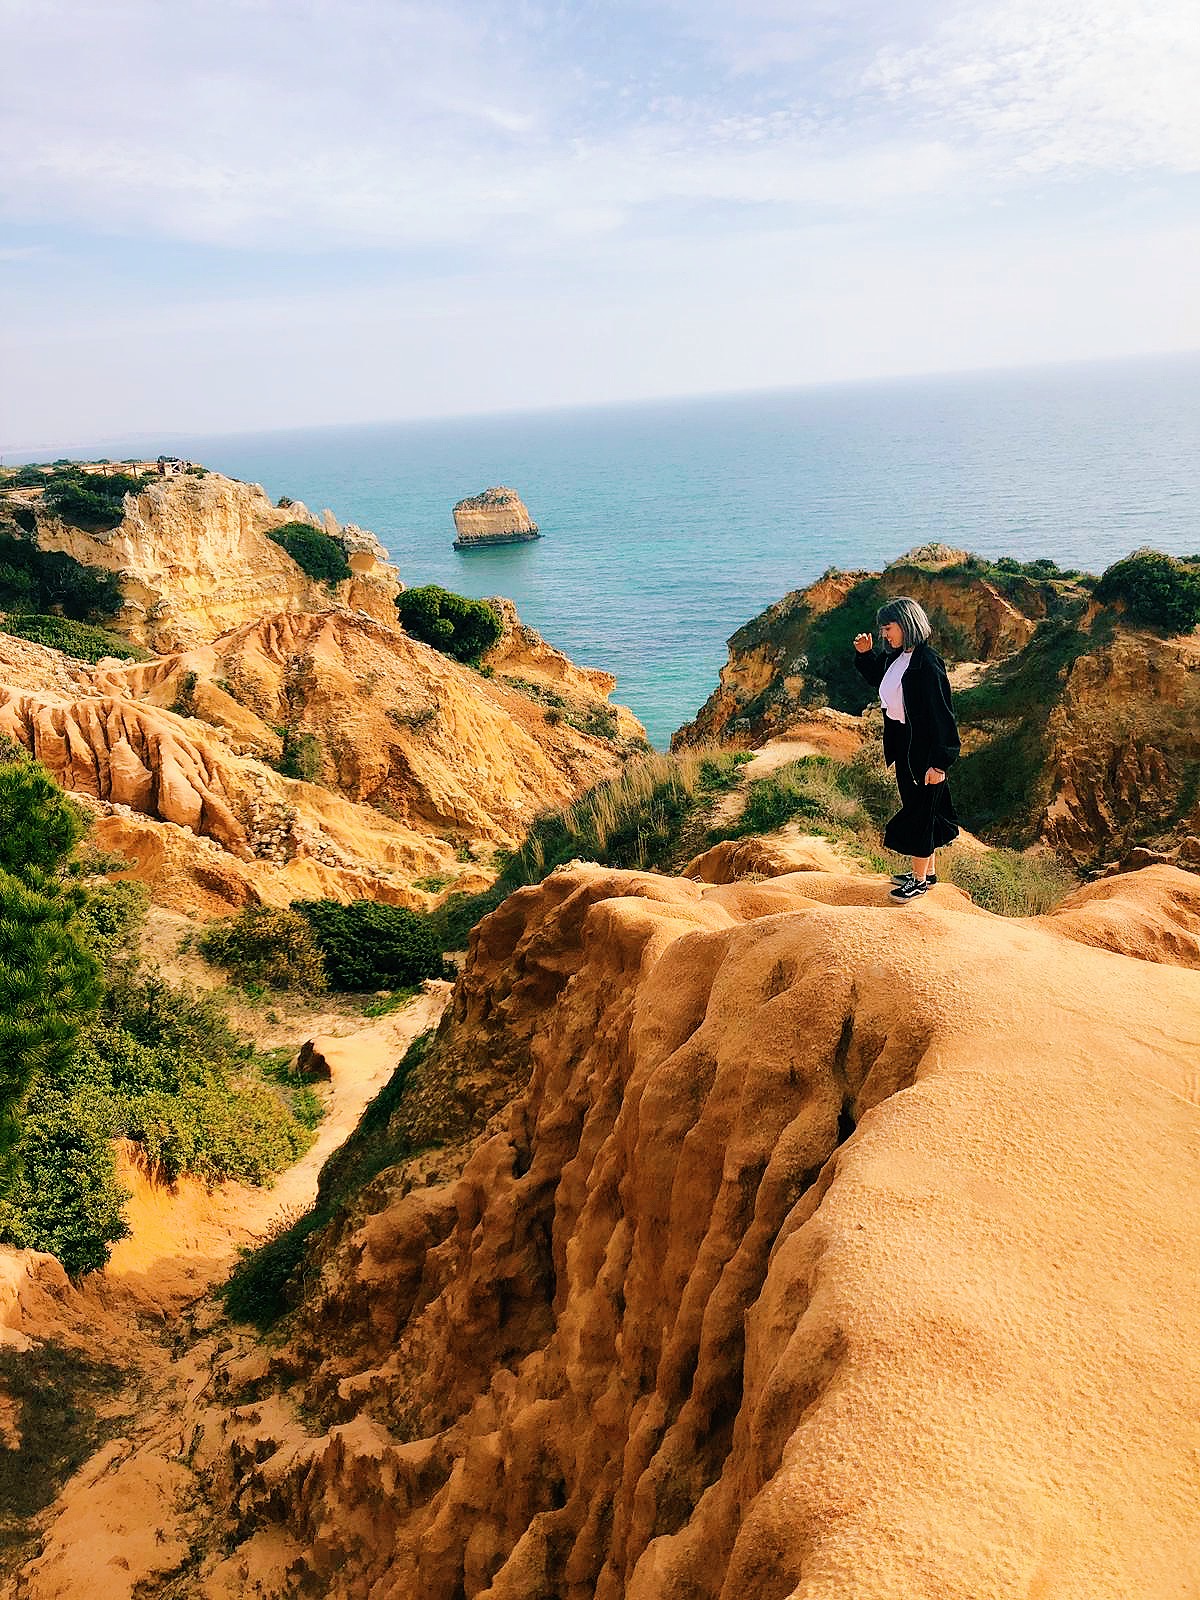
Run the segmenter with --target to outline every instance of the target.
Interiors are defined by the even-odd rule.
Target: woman
[[[885,846],[912,859],[912,872],[897,875],[891,897],[903,903],[921,896],[936,880],[936,848],[953,840],[959,831],[946,779],[948,769],[959,756],[960,744],[944,662],[929,645],[931,627],[924,609],[912,598],[902,597],[889,601],[877,611],[877,621],[886,649],[876,653],[870,633],[859,633],[854,640],[856,669],[879,692],[884,714],[884,752],[887,765],[894,765],[902,809],[888,822],[884,834]]]

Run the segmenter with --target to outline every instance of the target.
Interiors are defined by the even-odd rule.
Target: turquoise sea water
[[[479,598],[498,593],[515,599],[523,618],[580,663],[607,668],[658,746],[693,715],[714,686],[729,634],[771,602],[831,567],[876,567],[934,538],[987,555],[1044,556],[1095,571],[1142,544],[1183,555],[1200,551],[1200,355],[1036,370],[450,421],[363,426],[221,438],[172,439],[171,447],[217,469],[369,528],[385,543],[409,585],[433,581]],[[459,554],[452,549],[452,503],[493,483],[515,486],[545,534],[535,543]]]

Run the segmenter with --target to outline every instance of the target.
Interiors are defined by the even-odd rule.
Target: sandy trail
[[[307,1210],[315,1198],[320,1171],[327,1159],[351,1134],[366,1106],[387,1081],[412,1040],[437,1024],[452,986],[439,982],[403,1010],[388,1015],[347,1034],[307,1033],[330,1067],[330,1080],[324,1091],[326,1111],[313,1146],[267,1190],[229,1182],[210,1189],[192,1178],[168,1186],[150,1175],[131,1146],[122,1151],[122,1178],[132,1195],[125,1211],[132,1235],[115,1246],[103,1279],[106,1302],[111,1310],[124,1300],[142,1316],[168,1316],[204,1292],[228,1271],[239,1249],[268,1235],[278,1224]],[[343,1026],[345,1018],[330,1016],[312,1020]]]

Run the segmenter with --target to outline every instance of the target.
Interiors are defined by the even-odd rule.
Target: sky
[[[0,452],[150,432],[208,433],[477,413],[1200,348],[1200,5],[1178,0],[516,0],[0,0],[7,71],[0,107]]]

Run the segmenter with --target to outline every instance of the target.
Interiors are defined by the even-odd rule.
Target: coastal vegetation
[[[309,923],[331,989],[354,992],[409,986],[441,974],[443,964],[441,946],[427,919],[418,912],[372,900],[355,900],[346,904],[328,900],[294,901],[293,909]]]
[[[284,550],[310,579],[332,585],[350,578],[351,571],[342,545],[322,529],[305,522],[290,522],[267,531],[267,537]]]
[[[223,969],[235,983],[248,988],[259,987],[275,991],[298,990],[308,993],[323,992],[328,986],[323,958],[309,919],[294,909],[250,904],[234,917],[209,923],[198,938],[197,948],[206,961]]]
[[[145,966],[136,952],[147,892],[134,884],[90,878],[79,848],[85,834],[85,816],[37,764],[6,747],[0,760],[0,1240],[53,1253],[72,1274],[99,1268],[125,1229],[113,1142],[122,1137],[139,1146],[147,1162],[168,1179],[188,1172],[208,1181],[231,1177],[259,1184],[297,1157],[312,1138],[280,1092],[267,1082],[250,1046],[235,1036],[216,997],[192,993]]]
[[[843,846],[872,871],[894,871],[897,859],[882,844],[882,827],[898,807],[895,785],[877,746],[866,746],[848,763],[821,756],[806,756],[749,783],[745,808],[735,821],[711,836],[713,841],[771,833],[791,822]],[[1079,884],[1074,874],[1049,851],[996,849],[973,855],[950,847],[939,856],[939,876],[969,892],[975,903],[998,915],[1033,916],[1049,910]]]
[[[1200,563],[1182,560],[1148,549],[1136,552],[1106,569],[1095,589],[1095,598],[1105,604],[1120,604],[1131,620],[1174,632],[1190,632],[1200,621]]]
[[[433,584],[402,590],[394,602],[405,632],[461,662],[477,666],[485,652],[500,640],[504,624],[496,609],[483,601],[473,600]]]
[[[372,1178],[414,1153],[409,1140],[390,1131],[389,1122],[413,1074],[427,1054],[433,1035],[427,1032],[414,1040],[388,1081],[369,1104],[350,1138],[326,1163],[321,1172],[316,1202],[299,1217],[286,1217],[262,1245],[244,1252],[221,1290],[229,1315],[266,1331],[299,1302],[311,1275],[308,1265],[311,1240],[346,1211]]]
[[[499,855],[500,871],[494,886],[477,895],[454,895],[428,915],[444,949],[461,949],[472,926],[515,890],[539,882],[558,866],[577,858],[612,867],[664,871],[681,864],[706,831],[705,822],[719,795],[736,786],[748,755],[726,751],[696,752],[675,756],[652,752],[633,757],[617,777],[593,787],[570,806],[547,811],[533,822],[519,848]]]
[[[409,987],[442,973],[442,949],[430,924],[423,914],[377,901],[295,901],[290,908],[247,906],[234,917],[210,923],[197,942],[204,959],[224,969],[236,983],[251,989],[358,992]]]
[[[31,613],[9,613],[2,620],[3,631],[17,637],[55,649],[76,659],[94,664],[107,657],[136,662],[153,659],[149,652],[106,629],[62,616]]]
[[[115,615],[124,603],[118,579],[113,572],[83,564],[63,552],[42,550],[33,539],[0,530],[0,608],[10,613],[57,614],[76,621],[101,622]]]

